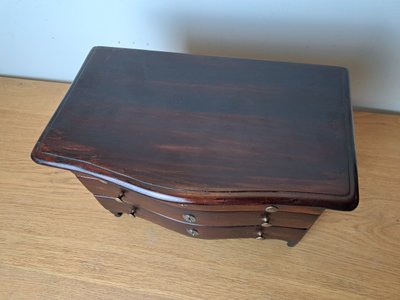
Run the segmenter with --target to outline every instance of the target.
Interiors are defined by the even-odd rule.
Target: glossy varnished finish
[[[293,205],[350,210],[356,208],[358,201],[358,191],[347,72],[343,68],[188,55],[101,47],[92,50],[74,83],[32,152],[32,158],[40,163],[85,173],[162,201],[200,205],[253,205],[273,203],[277,205]]]
[[[246,206],[242,205],[215,206],[201,205],[172,205],[168,202],[155,199],[148,196],[127,190],[122,187],[98,178],[77,173],[77,177],[81,182],[95,197],[102,206],[116,216],[127,214],[145,219],[187,236],[191,236],[190,231],[195,229],[196,237],[202,239],[243,238],[255,238],[260,237],[264,238],[285,240],[289,246],[295,246],[316,220],[323,210],[311,207],[300,207],[280,205],[274,207],[278,211],[272,212],[266,212],[267,205]],[[190,216],[190,222],[183,217]]]
[[[137,198],[143,198],[146,202],[148,199],[157,200],[148,196],[131,191],[129,191],[125,188],[99,178],[80,173],[75,174],[81,183],[92,193],[96,195],[102,195],[111,197],[115,197],[122,192],[126,193],[128,197]],[[200,205],[184,203],[175,203],[166,201],[162,201],[163,204],[182,209],[186,209],[192,211],[204,211],[225,212],[230,211],[234,212],[253,211],[264,211],[268,205],[264,204],[252,205],[239,203],[239,204],[232,203],[228,204],[210,205],[202,204]],[[280,211],[285,212],[301,213],[305,214],[320,215],[324,210],[324,208],[309,206],[280,205],[274,204]]]
[[[131,191],[127,191],[111,183],[106,183],[95,178],[82,175],[77,175],[78,179],[93,193],[100,202],[104,205],[99,199],[107,202],[115,208],[120,207],[119,209],[114,209],[106,208],[113,212],[129,213],[132,209],[132,205],[137,208],[142,208],[175,220],[178,222],[184,221],[184,215],[192,215],[196,219],[192,222],[195,224],[211,226],[236,226],[259,225],[266,223],[276,226],[290,227],[295,228],[309,228],[315,221],[320,216],[310,209],[309,213],[303,211],[299,212],[290,212],[290,207],[279,206],[277,212],[269,213],[265,211],[266,205],[259,205],[252,210],[244,210],[243,205],[238,207],[233,211],[231,206],[225,207],[225,210],[213,210],[209,211],[210,206],[204,205],[199,206],[195,209],[191,206],[174,206],[162,201]],[[117,196],[123,194],[122,200],[125,203],[118,206],[120,200],[114,201]],[[132,204],[127,206],[124,204]]]
[[[277,211],[271,213],[266,211],[266,205],[259,205],[250,210],[242,211],[243,205],[238,206],[236,211],[216,210],[206,211],[211,206],[203,205],[197,205],[196,209],[192,209],[194,205],[189,207],[172,205],[167,202],[158,200],[123,188],[114,184],[83,174],[76,174],[77,177],[89,191],[93,193],[95,197],[102,206],[116,216],[126,214],[145,219],[187,236],[193,237],[191,233],[194,229],[197,238],[204,239],[249,238],[278,239],[287,241],[288,246],[295,246],[301,239],[318,217],[317,210],[309,210],[310,213],[304,213],[304,209],[298,212],[289,212],[284,210],[293,210],[294,207],[276,206]],[[190,222],[183,216],[191,216]]]
[[[294,228],[277,226],[267,227],[263,227],[259,225],[235,226],[207,226],[185,222],[183,221],[172,219],[164,215],[146,209],[142,207],[138,208],[128,203],[119,203],[108,197],[96,196],[96,198],[102,206],[117,216],[122,213],[130,214],[147,220],[184,235],[201,239],[257,238],[261,236],[265,239],[277,239],[286,241],[289,246],[295,246],[307,232],[307,229],[303,228]],[[198,235],[192,236],[189,232],[195,231]]]

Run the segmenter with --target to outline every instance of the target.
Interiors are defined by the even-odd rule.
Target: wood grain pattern
[[[126,188],[164,201],[212,205],[221,204],[286,204],[322,207],[343,210],[352,210],[358,205],[358,187],[347,71],[339,67],[273,62],[103,47],[95,47],[90,53],[65,98],[49,123],[32,152],[32,157],[36,162],[70,170],[105,177]]]
[[[77,180],[70,172],[34,165],[29,157],[32,146],[68,88],[68,84],[0,78],[0,283],[0,299],[240,299],[397,299],[400,292],[400,221],[399,217],[400,173],[400,116],[366,113],[355,113],[355,128],[359,171],[361,203],[353,212],[325,211],[299,245],[289,249],[283,241],[229,240],[196,240],[175,234],[147,221],[125,217],[115,218],[104,210]]]

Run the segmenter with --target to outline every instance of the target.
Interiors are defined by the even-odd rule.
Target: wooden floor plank
[[[67,172],[35,165],[30,159],[31,149],[68,88],[69,84],[0,77],[0,299],[210,299],[398,299],[400,292],[400,173],[400,116],[360,112],[355,113],[355,127],[360,183],[360,206],[353,212],[326,211],[319,219],[310,231],[296,247],[289,249],[283,241],[229,240],[196,240],[179,235],[143,220],[125,217],[115,218],[97,204],[94,198]]]

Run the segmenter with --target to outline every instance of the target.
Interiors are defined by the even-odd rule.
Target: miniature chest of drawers
[[[286,240],[289,246],[295,245],[304,235],[324,209],[352,210],[358,205],[358,186],[347,70],[337,67],[274,62],[102,47],[95,47],[91,51],[72,85],[32,151],[32,159],[40,164],[72,171],[103,207],[117,216],[126,213],[149,220],[166,228],[194,238],[249,238]]]

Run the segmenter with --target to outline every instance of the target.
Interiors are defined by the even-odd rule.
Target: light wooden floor
[[[289,249],[283,241],[231,240],[209,241],[188,238],[166,230],[143,220],[126,217],[116,218],[101,207],[69,172],[36,165],[30,159],[31,149],[68,88],[68,84],[0,78],[0,299],[400,299],[400,116],[366,113],[355,113],[355,126],[360,182],[360,206],[353,212],[326,211],[298,246]]]

